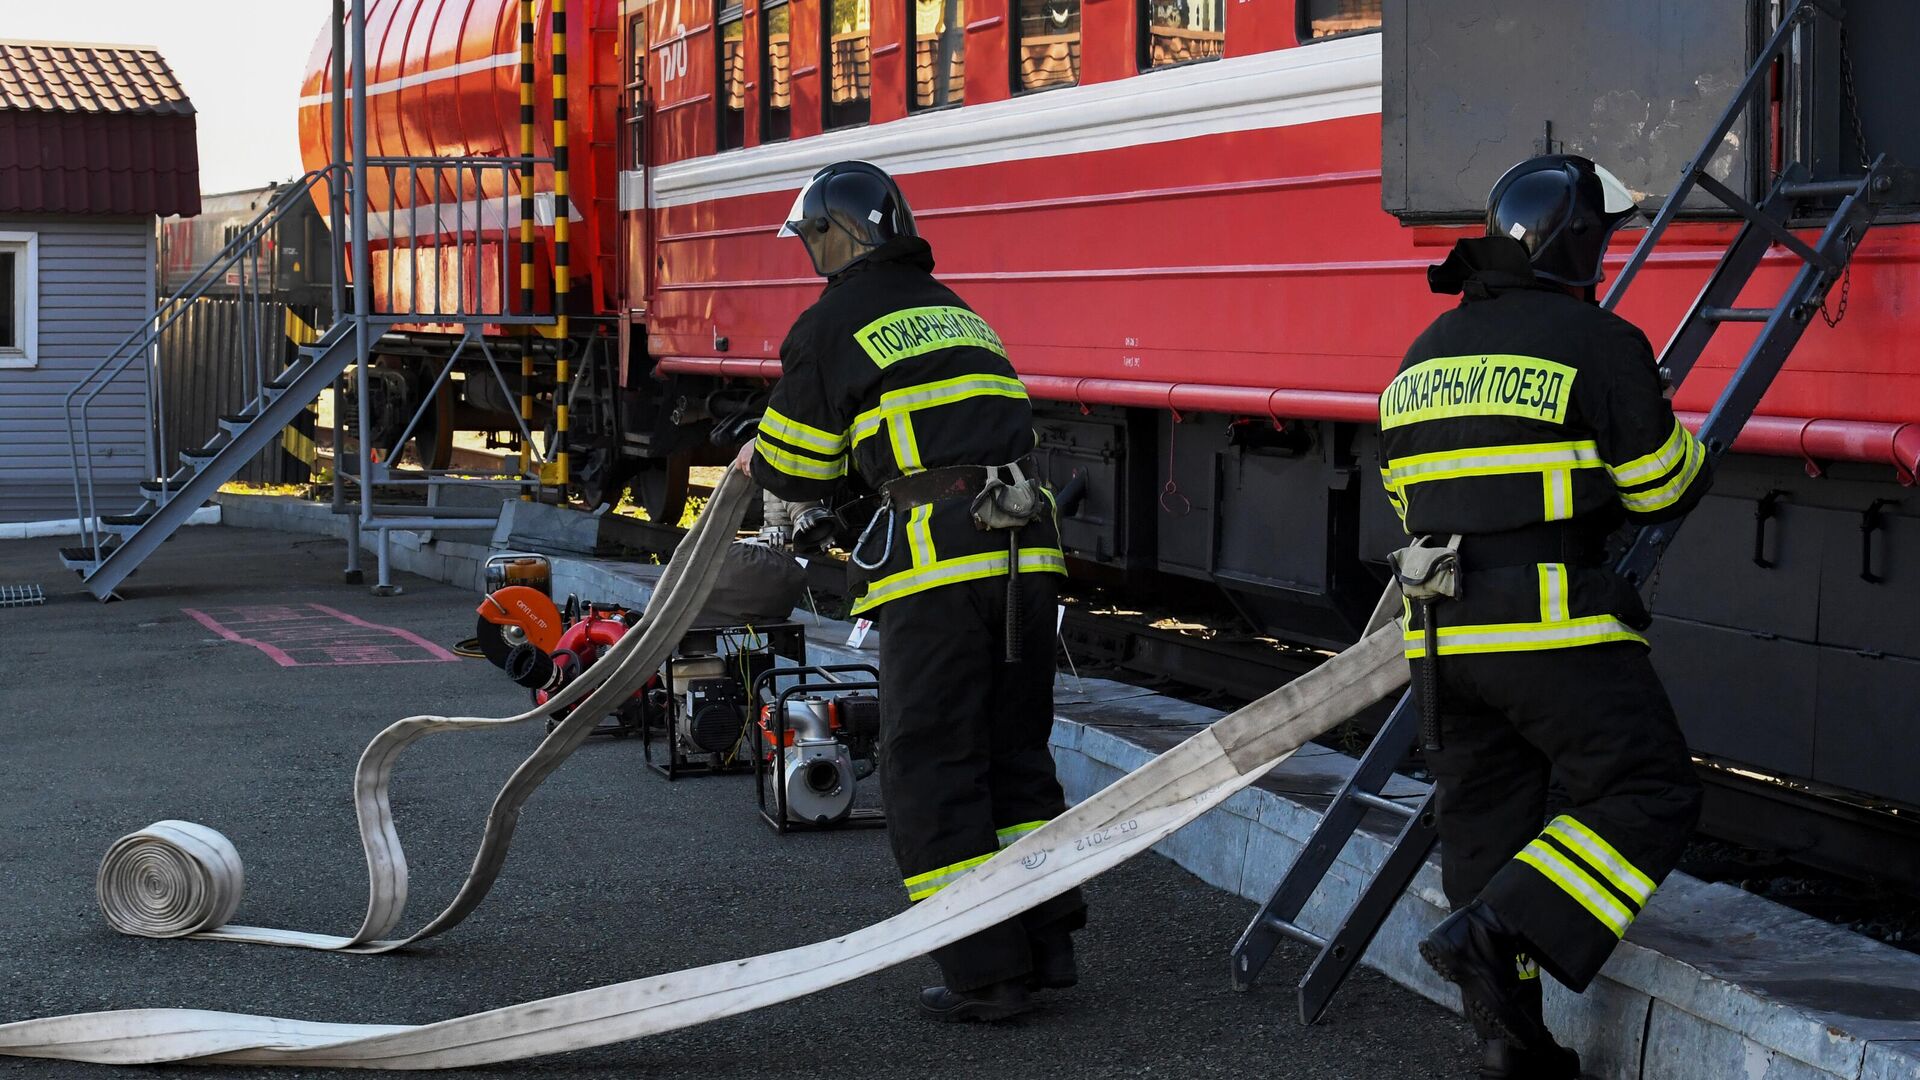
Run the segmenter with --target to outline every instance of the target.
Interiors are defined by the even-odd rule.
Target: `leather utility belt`
[[[1460,563],[1466,570],[1477,571],[1547,563],[1559,563],[1579,567],[1598,567],[1605,563],[1605,533],[1589,522],[1549,522],[1496,533],[1472,534],[1461,537],[1457,546]]]
[[[1050,503],[1030,455],[1015,462],[994,466],[945,466],[897,478],[880,485],[885,502],[874,523],[888,516],[890,537],[892,516],[928,504],[962,498],[971,499],[970,514],[977,529],[1007,533],[1008,559],[1004,657],[1007,663],[1017,663],[1022,653],[1024,632],[1020,594],[1020,531],[1045,513]],[[866,538],[864,534],[855,547],[855,562],[867,569],[858,554]]]
[[[900,477],[882,484],[881,491],[888,505],[896,512],[905,512],[919,506],[951,499],[975,499],[1004,472],[1011,471],[1023,479],[1033,473],[1035,464],[1029,455],[1012,464],[1000,466],[984,466],[968,465],[939,467]]]

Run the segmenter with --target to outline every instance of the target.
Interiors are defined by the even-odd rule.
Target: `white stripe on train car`
[[[368,216],[368,236],[374,243],[391,239],[460,235],[470,237],[479,231],[485,240],[500,237],[504,223],[507,242],[516,241],[519,235],[520,199],[517,194],[397,207],[390,214],[384,210],[370,210]],[[542,227],[551,226],[553,192],[535,192],[536,219]],[[569,205],[569,220],[576,223],[584,219],[578,202]]]
[[[646,208],[649,204],[645,171],[640,170],[624,170],[619,174],[618,195],[618,210],[628,211]]]
[[[462,76],[516,66],[520,59],[517,47],[514,51],[496,54],[375,83],[370,85],[370,96],[375,97],[404,89]],[[298,104],[301,108],[330,104],[332,100],[331,91],[300,97]],[[345,96],[351,101],[356,91],[349,87]]]
[[[1369,33],[1118,80],[915,116],[868,127],[852,128],[670,164],[652,170],[649,205],[660,208],[797,188],[824,163],[850,158],[871,161],[898,175],[1085,153],[1232,132],[1292,126],[1378,113],[1381,106],[1381,37]],[[623,183],[621,209],[639,208]]]

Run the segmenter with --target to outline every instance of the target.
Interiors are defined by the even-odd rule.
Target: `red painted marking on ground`
[[[282,667],[414,663],[457,661],[459,657],[408,630],[373,623],[321,604],[249,605],[201,610],[185,608],[181,611],[224,639],[258,648]]]

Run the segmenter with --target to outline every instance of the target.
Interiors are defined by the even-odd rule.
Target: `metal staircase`
[[[1805,164],[1787,163],[1765,197],[1756,206],[1707,173],[1706,168],[1734,124],[1766,85],[1770,71],[1826,8],[1820,0],[1796,0],[1610,289],[1603,306],[1614,309],[1693,190],[1703,190],[1744,220],[1741,229],[1659,358],[1669,385],[1680,386],[1721,325],[1734,321],[1763,325],[1697,434],[1711,464],[1718,461],[1738,435],[1871,226],[1891,181],[1885,156],[1867,163],[1861,175],[1825,180],[1810,180]],[[1231,972],[1235,989],[1250,990],[1283,936],[1311,945],[1318,953],[1297,986],[1301,1023],[1315,1023],[1423,864],[1436,839],[1433,793],[1409,804],[1381,794],[1419,739],[1420,715],[1410,693],[1401,698],[1319,823],[1313,835],[1231,952]],[[1323,936],[1299,924],[1300,914],[1370,810],[1387,813],[1397,829],[1389,854],[1330,933]],[[1801,265],[1786,292],[1770,307],[1735,306],[1763,257],[1777,245],[1797,257]],[[1638,587],[1647,580],[1681,523],[1674,521],[1643,528],[1615,569]],[[1827,216],[1819,240],[1810,243],[1788,229],[1788,220]],[[1836,198],[1837,206],[1823,214],[1816,206]]]
[[[296,361],[263,383],[259,394],[240,413],[220,416],[217,431],[204,446],[178,452],[181,468],[165,478],[143,482],[140,486],[144,501],[132,514],[99,516],[84,545],[60,549],[61,561],[80,573],[92,595],[105,600],[130,573],[255,456],[280,442],[281,432],[333,383],[356,356],[353,325],[345,321],[337,323],[314,344],[300,347]]]
[[[533,124],[523,117],[523,156],[393,157],[368,154],[367,95],[348,95],[346,86],[367,85],[366,0],[333,0],[330,163],[277,190],[268,207],[76,384],[63,401],[82,542],[59,556],[103,600],[251,459],[279,441],[283,430],[330,386],[334,392],[332,510],[348,518],[345,581],[358,582],[361,531],[375,533],[380,595],[399,591],[391,582],[388,540],[391,530],[491,530],[496,513],[440,504],[439,491],[456,485],[505,488],[530,499],[544,484],[533,464],[565,459],[565,423],[538,453],[523,452],[519,469],[475,473],[473,469],[397,468],[398,457],[458,370],[492,381],[506,399],[531,400],[531,349],[524,345],[519,395],[515,395],[489,333],[564,324],[564,308],[542,309],[528,296],[516,306],[511,259],[520,259],[522,279],[532,280],[532,177],[556,160],[532,155]],[[237,299],[236,338],[228,343],[240,375],[240,411],[222,416],[204,446],[168,452],[166,398],[158,357],[164,336],[216,289],[223,303]],[[275,227],[310,199],[326,207],[330,228],[328,251],[308,251],[309,266],[329,258],[332,315],[319,337],[290,354],[282,344],[271,273]],[[370,388],[343,408],[345,383],[368,389],[381,382],[374,345],[389,329],[457,327],[459,335],[390,452],[374,446]],[[112,447],[95,447],[91,420],[130,385],[146,395],[150,470],[133,513],[103,513],[95,463],[109,463]],[[377,502],[377,488],[424,494],[424,501]],[[524,414],[515,433],[521,447],[536,443]],[[522,6],[523,40],[532,41],[533,4]],[[522,68],[522,97],[531,93],[531,64]],[[565,5],[555,0],[552,15],[557,32]],[[343,443],[348,427],[359,446],[350,454]],[[521,241],[512,238],[514,221],[524,222]],[[129,504],[107,492],[110,508]]]
[[[353,324],[340,321],[312,344],[300,348],[292,363],[282,368],[283,354],[268,344],[279,337],[262,329],[273,300],[267,283],[273,232],[290,211],[307,200],[328,170],[318,170],[279,189],[266,208],[175,293],[158,303],[152,316],[82,377],[63,398],[75,495],[83,543],[60,550],[61,562],[80,573],[92,595],[106,600],[134,569],[257,454],[279,442],[282,431],[326,389],[355,356]],[[244,405],[239,413],[221,416],[206,445],[178,451],[176,468],[165,434],[165,396],[156,356],[162,337],[216,286],[238,291],[242,313],[240,341]],[[143,378],[157,417],[151,450],[154,474],[139,484],[140,504],[129,514],[102,514],[102,498],[115,505],[119,500],[96,484],[91,418],[93,406],[117,380]]]

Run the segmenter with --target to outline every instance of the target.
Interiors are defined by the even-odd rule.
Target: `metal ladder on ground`
[[[1659,358],[1668,385],[1680,386],[1720,326],[1733,321],[1763,325],[1697,434],[1712,465],[1732,444],[1871,226],[1891,181],[1885,156],[1868,163],[1861,175],[1815,181],[1801,162],[1788,163],[1759,204],[1750,203],[1707,172],[1708,165],[1739,117],[1767,84],[1767,74],[1820,12],[1838,18],[1824,0],[1796,0],[1610,289],[1603,306],[1613,310],[1680,209],[1698,188],[1744,219],[1741,229]],[[1414,805],[1383,797],[1382,791],[1419,739],[1420,714],[1410,692],[1400,699],[1288,871],[1231,951],[1231,972],[1235,989],[1250,990],[1283,937],[1311,945],[1318,953],[1297,986],[1301,1023],[1316,1023],[1422,865],[1436,840],[1434,798],[1431,790]],[[1299,924],[1301,913],[1369,811],[1381,811],[1399,824],[1383,864],[1327,936]],[[1801,262],[1789,288],[1772,307],[1737,307],[1741,293],[1768,251],[1778,244]],[[1637,587],[1647,580],[1679,527],[1679,520],[1642,528],[1616,569]],[[1839,199],[1818,241],[1809,243],[1788,229],[1787,222],[1810,204]]]
[[[93,596],[106,600],[133,570],[254,457],[280,440],[282,431],[335,380],[355,357],[352,323],[339,320],[286,364],[262,343],[277,340],[278,330],[252,326],[243,334],[245,401],[239,412],[218,417],[218,428],[203,446],[178,451],[178,467],[166,452],[163,402],[154,446],[155,474],[139,483],[139,504],[128,514],[101,514],[103,493],[112,505],[120,501],[96,487],[91,408],[120,376],[144,372],[152,400],[162,401],[156,357],[161,338],[219,283],[239,283],[242,323],[263,321],[272,299],[263,292],[263,260],[269,260],[274,229],[290,211],[308,198],[327,172],[318,170],[278,190],[266,208],[175,293],[157,304],[153,315],[77,382],[63,400],[82,543],[59,550],[62,563],[80,574]]]

